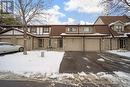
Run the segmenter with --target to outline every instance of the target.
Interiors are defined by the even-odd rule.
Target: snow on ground
[[[90,83],[96,85],[98,87],[105,87],[104,86],[109,87],[130,87],[130,73],[127,73],[119,71],[115,71],[112,73],[103,72],[95,73],[90,73],[92,72],[88,73],[82,72],[75,74],[77,73],[53,73],[49,75],[41,74],[42,73],[30,75],[27,79],[26,77],[20,75],[14,74],[10,72],[0,72],[0,79],[3,80],[26,80],[30,81],[34,80],[44,82],[44,81],[46,82],[47,81],[55,83],[56,81],[56,83],[60,83],[64,84],[73,85],[77,87],[83,87],[84,82],[85,83],[89,85]],[[100,84],[104,85],[102,86],[100,86],[102,85]],[[114,86],[109,86],[112,85]]]
[[[111,53],[116,54],[121,56],[130,57],[130,51],[122,50],[112,50],[107,52]]]
[[[103,62],[105,61],[105,60],[101,58],[96,60]]]
[[[115,74],[109,74],[102,72],[101,72],[96,75],[100,75],[100,77],[108,79],[108,80],[113,82],[115,84],[119,84],[120,86],[121,87],[130,87],[130,73],[127,73],[119,71],[114,71],[113,73]]]
[[[3,56],[0,56],[0,71],[8,72],[8,71],[19,74],[24,74],[28,75],[29,73],[33,74],[31,73],[58,73],[59,71],[60,64],[62,60],[64,53],[65,52],[61,52],[47,51],[28,51],[28,55],[23,55],[23,53],[19,53],[11,54]],[[44,57],[41,57],[41,52],[44,52]]]

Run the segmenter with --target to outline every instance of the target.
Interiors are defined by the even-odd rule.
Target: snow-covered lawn
[[[60,64],[62,60],[64,53],[64,52],[47,51],[46,51],[28,51],[28,55],[23,55],[23,53],[19,53],[11,54],[3,56],[0,56],[0,69],[1,73],[3,71],[5,72],[10,71],[14,73],[20,74],[35,73],[58,73],[59,71]],[[44,52],[44,57],[41,57],[41,52]]]
[[[122,56],[130,57],[130,51],[122,50],[114,50],[110,51],[107,52],[115,54]]]

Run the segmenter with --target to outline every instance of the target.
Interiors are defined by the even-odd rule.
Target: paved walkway
[[[91,72],[95,73],[100,72],[106,72],[113,73],[113,71],[121,71],[125,72],[130,73],[130,58],[124,58],[116,55],[108,54],[110,53],[105,53],[89,52],[66,52],[62,61],[60,68],[60,73],[75,73],[84,71],[85,72]]]

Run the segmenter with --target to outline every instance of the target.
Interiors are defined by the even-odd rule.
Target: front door
[[[43,49],[44,47],[44,39],[40,38],[42,39],[38,39],[38,48]]]

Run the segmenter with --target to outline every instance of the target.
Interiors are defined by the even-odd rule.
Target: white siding
[[[23,33],[18,31],[14,30],[14,35],[23,35]]]
[[[13,30],[6,32],[1,35],[13,35]]]
[[[23,35],[23,33],[19,31],[15,30],[11,30],[11,31],[6,32],[1,35]]]
[[[100,18],[94,23],[97,24],[104,24],[102,20]]]

